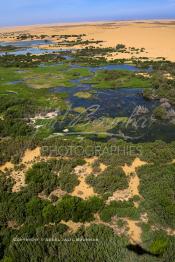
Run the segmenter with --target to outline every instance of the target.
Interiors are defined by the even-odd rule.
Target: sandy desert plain
[[[0,28],[0,201],[0,261],[6,262],[41,261],[81,261],[156,262],[175,262],[175,207],[174,203],[175,181],[175,20],[146,20],[142,21],[110,21],[62,24],[38,25]]]
[[[117,43],[122,43],[128,47],[142,48],[143,46],[146,50],[144,56],[151,58],[164,57],[169,60],[175,61],[175,20],[144,20],[142,21],[132,21],[94,22],[80,23],[64,24],[42,25],[23,26],[19,27],[5,28],[0,28],[0,33],[7,32],[15,32],[16,34],[19,32],[25,33],[29,33],[35,35],[48,35],[51,39],[53,34],[65,35],[63,34],[72,35],[79,35],[83,34],[87,35],[82,39],[87,40],[93,39],[96,41],[104,41],[99,44],[103,47],[115,47]],[[114,55],[114,58],[127,58],[132,56],[127,54],[120,55],[118,56]],[[3,41],[11,41],[11,38],[5,38],[1,37],[0,39]],[[81,46],[78,45],[72,48],[78,48]],[[95,47],[100,45],[94,44]]]

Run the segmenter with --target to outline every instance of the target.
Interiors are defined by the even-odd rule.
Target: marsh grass
[[[102,70],[104,71],[97,71],[94,77],[88,82],[91,83],[92,83],[94,88],[123,88],[121,87],[130,88],[148,88],[151,86],[151,82],[150,79],[145,79],[145,78],[141,76],[137,76],[135,73],[125,70],[110,70],[112,71],[106,70]]]

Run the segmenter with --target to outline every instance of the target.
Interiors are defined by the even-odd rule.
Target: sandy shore
[[[125,44],[127,47],[144,48],[146,49],[146,52],[140,54],[139,56],[144,56],[152,58],[163,57],[172,61],[175,61],[175,21],[165,20],[156,21],[152,20],[148,21],[121,21],[85,23],[65,24],[42,25],[28,26],[18,27],[4,28],[0,28],[0,41],[8,41],[13,39],[7,38],[3,38],[2,33],[8,32],[23,33],[28,33],[37,35],[46,34],[50,37],[55,34],[59,35],[76,34],[86,34],[86,36],[82,39],[87,40],[103,40],[102,47],[115,47],[119,43]],[[113,58],[128,58],[132,55],[126,54],[119,55],[114,55]],[[80,46],[76,46],[76,48],[80,48]]]

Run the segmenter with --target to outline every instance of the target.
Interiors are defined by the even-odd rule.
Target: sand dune
[[[160,57],[164,57],[170,60],[175,61],[175,21],[166,20],[162,20],[158,21],[151,20],[149,21],[124,21],[84,23],[68,24],[39,25],[7,28],[0,28],[0,33],[9,32],[22,32],[34,34],[46,34],[49,36],[56,34],[60,35],[63,34],[86,34],[85,39],[103,40],[102,47],[114,47],[118,43],[123,43],[128,47],[145,48],[147,52],[140,55],[153,58]],[[0,38],[1,41],[11,39],[6,39]],[[128,54],[121,54],[122,57],[126,56]]]

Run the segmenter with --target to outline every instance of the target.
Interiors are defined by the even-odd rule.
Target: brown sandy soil
[[[7,227],[10,228],[17,230],[18,230],[24,225],[22,224],[23,225],[18,225],[16,221],[12,220],[7,222]]]
[[[21,162],[24,166],[25,167],[21,170],[16,170],[18,171],[13,170],[11,174],[11,177],[14,179],[15,183],[13,186],[12,191],[13,192],[18,192],[22,189],[21,188],[26,186],[25,181],[25,175],[28,169],[30,169],[33,165],[34,164],[40,161],[47,161],[51,159],[60,159],[60,156],[59,158],[51,157],[42,157],[41,154],[41,149],[42,148],[38,147],[32,150],[27,149],[25,152]],[[46,196],[40,195],[42,196],[39,196],[44,198]]]
[[[50,193],[49,198],[50,200],[51,196],[57,196],[58,198],[62,197],[67,194],[67,192],[62,190],[59,188],[57,189],[56,189]]]
[[[15,182],[12,189],[12,192],[18,192],[22,189],[21,188],[26,186],[25,181],[25,174],[29,168],[31,168],[34,163],[37,162],[41,155],[39,146],[36,148],[32,150],[27,149],[25,152],[21,162],[24,166],[22,170],[13,170],[11,174],[11,176],[14,180]]]
[[[175,21],[166,20],[162,20],[158,21],[151,20],[149,21],[124,21],[104,22],[86,23],[66,24],[44,25],[26,26],[20,27],[4,28],[0,28],[0,33],[11,32],[15,32],[35,34],[39,35],[43,34],[47,34],[50,38],[54,34],[60,35],[69,34],[86,34],[86,37],[83,37],[83,40],[88,40],[93,39],[96,41],[101,40],[105,41],[102,44],[103,47],[115,47],[119,43],[125,44],[128,47],[145,48],[147,52],[138,54],[133,56],[142,56],[154,58],[160,57],[164,57],[172,61],[175,61]],[[131,57],[131,54],[120,54],[115,57],[122,58],[123,55],[127,57],[127,58]],[[10,41],[13,39],[7,38],[1,38],[0,41]],[[80,48],[80,46],[74,46],[73,48]]]
[[[101,172],[103,172],[107,169],[107,165],[103,164],[105,163],[100,163],[100,168]]]
[[[27,149],[25,152],[21,162],[24,166],[25,167],[21,170],[14,170],[14,164],[13,164],[10,162],[6,162],[4,165],[0,166],[0,171],[5,172],[7,168],[7,170],[12,170],[11,174],[10,175],[14,180],[15,182],[12,189],[12,192],[17,192],[21,190],[21,188],[25,186],[25,174],[26,172],[38,158],[39,156],[40,158],[40,149],[38,146],[36,149],[32,150]]]
[[[175,236],[175,229],[173,228],[166,228],[159,225],[152,225],[151,228],[151,230],[156,231],[161,230],[165,231],[167,235],[171,236]]]
[[[88,185],[85,181],[85,177],[83,174],[81,177],[80,175],[78,179],[79,181],[80,182],[78,186],[76,186],[74,190],[71,194],[73,196],[77,196],[83,198],[81,199],[86,199],[92,196],[95,196],[96,194],[91,186]]]
[[[127,201],[133,197],[129,188],[122,190],[118,190],[114,192],[112,196],[108,198],[107,203],[110,203],[112,201]]]
[[[44,192],[40,192],[42,193],[38,193],[38,198],[42,199],[43,200],[49,200],[49,197],[44,194]]]
[[[135,175],[130,178],[129,187],[131,192],[133,196],[138,195],[140,195],[139,192],[138,188],[140,183],[139,179],[137,175]]]
[[[37,158],[41,156],[40,148],[38,147],[33,150],[26,149],[28,150],[26,150],[22,159],[22,163],[25,164],[35,160]]]
[[[86,228],[93,224],[95,224],[99,225],[99,224],[112,228],[114,232],[118,235],[123,235],[125,233],[125,229],[124,227],[120,228],[117,226],[116,222],[117,222],[116,218],[113,218],[110,224],[108,223],[103,222],[100,218],[98,214],[96,214],[94,215],[95,219],[94,221],[87,223],[89,222],[82,223],[80,222],[76,223],[70,220],[66,222],[62,220],[60,223],[67,225],[70,229],[70,232],[74,232],[73,233],[77,232],[80,227],[84,226]]]
[[[136,158],[133,162],[131,166],[128,166],[126,163],[122,168],[124,172],[129,179],[129,185],[128,189],[120,190],[115,191],[112,196],[108,198],[107,202],[109,203],[114,200],[117,201],[127,201],[132,198],[136,195],[140,196],[139,189],[138,191],[139,185],[139,178],[136,173],[136,169],[141,166],[146,164],[147,163],[142,161],[138,158]],[[137,205],[137,203],[134,204]]]
[[[91,158],[85,158],[85,160],[89,166],[89,167],[92,173],[92,170],[91,166],[94,162],[98,160],[98,158],[97,157],[93,157]]]
[[[133,162],[131,166],[129,166],[126,164],[122,167],[127,177],[128,175],[129,177],[129,190],[132,197],[137,196],[141,196],[139,192],[139,188],[140,182],[139,178],[136,172],[136,170],[137,168],[142,166],[148,163],[142,161],[138,158],[136,158]],[[135,202],[135,207],[139,208],[139,203],[137,202]]]
[[[30,163],[26,163],[23,169],[18,171],[13,170],[10,176],[12,177],[15,182],[12,188],[12,192],[19,192],[22,188],[26,186],[25,181],[25,175],[28,169],[30,169],[34,163],[34,162]]]
[[[57,196],[58,198],[63,196],[67,194],[72,196],[76,196],[82,198],[82,199],[86,199],[92,196],[98,195],[94,192],[94,191],[92,187],[87,184],[85,180],[87,176],[91,174],[93,170],[92,168],[92,164],[98,159],[95,157],[91,158],[86,158],[86,164],[82,166],[77,166],[75,169],[75,173],[78,177],[79,183],[79,185],[75,187],[74,191],[71,193],[67,193],[67,192],[62,190],[59,188],[58,188],[51,192],[49,196],[44,195],[44,193],[41,193],[37,196],[40,197],[41,199],[45,199],[49,200],[50,199],[52,195]],[[100,169],[101,169],[100,173],[104,171],[107,167],[105,164],[101,163],[100,164]],[[49,159],[47,158],[48,159],[44,159],[47,160]],[[52,159],[52,158],[48,158],[50,159]],[[98,172],[97,176],[99,174]]]
[[[85,160],[89,166],[91,170],[91,174],[93,171],[93,170],[91,166],[99,159],[97,157],[93,157],[91,158],[85,158]],[[101,162],[99,166],[100,169],[100,173],[104,172],[107,168],[108,166]]]
[[[128,225],[128,235],[130,239],[131,243],[135,244],[136,243],[138,244],[142,242],[141,239],[142,230],[141,229],[139,225],[138,226],[139,221],[135,221],[128,219],[126,219],[126,221]]]
[[[170,80],[174,80],[175,78],[174,76],[169,73],[167,73],[163,75],[166,79]]]
[[[37,162],[42,160],[46,161],[51,159],[55,159],[55,157],[41,157],[41,151],[39,147],[36,148],[32,150],[27,149],[25,152],[21,162],[24,166],[22,170],[14,170],[14,165],[10,162],[5,163],[4,165],[0,166],[0,171],[5,172],[6,168],[8,170],[12,170],[11,175],[15,182],[14,186],[13,184],[12,192],[17,192],[21,190],[21,188],[25,186],[25,174],[29,168],[31,168],[33,164]],[[75,172],[78,176],[78,178],[80,182],[78,186],[76,187],[71,195],[74,196],[78,196],[84,199],[85,199],[91,196],[96,195],[92,187],[88,185],[85,181],[86,177],[92,173],[92,169],[91,165],[98,159],[94,157],[95,158],[89,158],[85,159],[87,163],[83,166],[78,166],[75,168]],[[59,189],[55,189],[51,194],[52,194],[59,197],[67,193]],[[105,165],[101,163],[101,170],[105,170],[106,166]],[[48,198],[41,193],[39,196],[41,198]]]
[[[67,225],[69,227],[69,231],[72,233],[76,233],[80,227],[84,225],[83,223],[78,222],[74,222],[70,220],[68,221],[67,222],[62,220],[60,223]]]
[[[125,232],[125,226],[123,227],[119,227],[117,224],[117,219],[118,221],[117,217],[114,217],[112,218],[110,223],[103,222],[100,218],[99,214],[98,213],[94,215],[95,219],[92,223],[95,224],[101,224],[109,227],[112,228],[115,234],[119,235],[119,236],[124,234]],[[86,227],[88,225],[87,223]]]
[[[114,192],[112,196],[108,198],[107,202],[108,204],[112,201],[127,201],[137,195],[141,197],[140,193],[139,192],[139,177],[137,176],[136,169],[148,163],[142,161],[138,158],[137,158],[133,161],[132,165],[129,166],[126,164],[122,167],[126,175],[129,179],[129,186],[127,189],[123,190],[118,190]],[[128,218],[127,219],[123,219],[123,221],[127,222],[128,230],[128,235],[130,240],[133,244],[137,243],[137,244],[141,243],[141,238],[142,230],[140,226],[139,227],[139,222],[146,223],[148,223],[148,217],[147,213],[141,214],[140,221],[135,221]],[[134,203],[137,208],[138,208],[140,203],[136,202]]]
[[[91,174],[93,170],[91,165],[96,161],[96,158],[90,158],[88,159],[84,159],[86,160],[86,164],[82,166],[77,166],[75,169],[75,173],[78,177],[79,182],[80,182],[78,186],[76,186],[74,190],[71,194],[73,196],[77,196],[83,198],[81,199],[86,199],[92,196],[96,195],[96,194],[91,186],[86,183],[86,177]]]
[[[170,236],[175,236],[175,229],[169,228],[167,230],[166,228],[166,233]]]
[[[140,183],[138,175],[137,177],[136,169],[148,163],[142,161],[138,158],[136,158],[133,162],[131,166],[128,166],[126,163],[124,167],[122,167],[126,175],[130,177],[129,184],[129,190],[132,196],[133,197],[137,195],[137,196],[141,196],[139,192],[139,185]],[[133,244],[136,243],[138,244],[141,243],[141,238],[142,230],[139,225],[138,226],[139,221],[134,221],[130,219],[126,219],[126,221],[128,225],[128,229],[129,229],[128,233],[130,240]],[[142,214],[141,217],[141,221],[146,223],[148,219],[147,214]],[[139,207],[139,203],[136,202],[134,203],[137,208]]]
[[[81,226],[88,227],[93,224],[95,224],[99,225],[99,224],[112,228],[115,234],[120,235],[118,236],[125,234],[126,232],[129,237],[131,243],[136,244],[137,242],[137,244],[141,243],[141,237],[142,231],[139,225],[137,224],[141,221],[135,221],[128,219],[124,219],[122,220],[126,222],[126,226],[120,227],[117,226],[117,218],[115,217],[112,218],[111,223],[107,223],[102,221],[99,216],[98,214],[94,214],[95,220],[90,223],[79,223],[81,222],[76,223],[70,220],[66,222],[62,220],[61,223],[66,225],[70,228],[70,232],[76,233]],[[127,225],[127,229],[126,227]]]
[[[76,186],[74,190],[71,194],[73,196],[77,196],[83,198],[81,199],[86,199],[92,196],[98,195],[94,192],[94,191],[93,187],[92,187],[86,183],[86,177],[92,174],[93,170],[92,166],[98,159],[97,157],[94,157],[90,158],[85,158],[86,164],[82,166],[78,166],[75,168],[75,172],[78,177],[79,182],[80,182],[78,186]],[[100,173],[105,171],[107,167],[105,164],[101,163],[100,164],[100,172],[97,174],[95,175],[99,175]]]
[[[137,73],[134,75],[139,76],[143,76],[145,78],[150,78],[151,77],[149,73],[145,73],[141,72],[142,73]]]
[[[15,169],[14,168],[14,164],[10,162],[6,162],[5,164],[0,166],[0,171],[5,172],[7,170]]]
[[[138,191],[139,183],[139,179],[137,175],[135,175],[131,177],[129,183],[129,187],[126,189],[122,190],[118,190],[114,192],[112,196],[108,198],[107,203],[110,203],[112,201],[127,201],[132,198],[137,195],[140,196],[139,189]],[[138,207],[137,203],[134,204]]]
[[[140,217],[141,222],[146,223],[148,223],[149,220],[148,215],[147,213],[142,213]]]
[[[124,173],[125,171],[126,176],[130,176],[129,185],[129,189],[133,197],[137,195],[138,196],[140,196],[139,189],[138,190],[139,186],[140,183],[139,178],[136,172],[136,170],[137,168],[147,164],[146,162],[142,161],[138,158],[136,158],[133,162],[131,166],[129,166],[125,164],[124,168],[123,166]]]
[[[12,192],[19,192],[23,186],[24,188],[25,186],[25,172],[28,170],[26,169],[22,169],[24,170],[17,172],[19,171],[14,171],[11,173],[11,177],[13,178],[15,183],[14,184],[12,188]]]
[[[114,230],[117,235],[121,235],[127,233],[132,244],[138,243],[137,244],[141,243],[141,237],[142,231],[139,225],[139,222],[146,223],[148,222],[148,215],[145,213],[141,215],[141,216],[139,221],[135,221],[128,218],[122,220],[127,223],[128,228],[127,230],[125,226],[120,229],[117,225],[117,218],[113,216],[111,223],[106,223],[101,220],[98,214],[95,215],[95,220],[91,223],[75,223],[72,221],[64,222],[66,221],[61,221],[61,223],[65,224],[69,227],[71,232],[75,232],[82,226],[88,227],[92,224],[102,224],[108,226]],[[41,157],[41,151],[39,147],[38,147],[33,150],[26,150],[23,157],[21,162],[24,166],[23,171],[15,171],[14,166],[11,162],[7,162],[5,165],[1,166],[1,171],[4,171],[6,169],[13,169],[11,176],[16,181],[11,192],[17,192],[21,190],[21,188],[25,186],[25,174],[32,165],[40,160],[44,160],[53,159],[53,157],[44,157],[46,158]],[[139,195],[140,196],[138,188],[139,186],[139,179],[136,173],[136,169],[141,166],[147,163],[142,161],[137,157],[133,162],[131,166],[126,165],[122,167],[126,175],[130,180],[128,189],[124,190],[119,190],[114,192],[113,196],[108,199],[107,203],[113,200],[127,201],[135,195]],[[87,163],[83,166],[76,166],[75,171],[81,183],[75,188],[74,192],[70,195],[74,196],[78,196],[84,199],[86,199],[91,196],[96,195],[92,187],[89,186],[85,181],[86,176],[90,175],[93,170],[92,165],[97,159],[96,157],[85,159]],[[41,193],[37,196],[41,198],[49,200],[52,194],[58,197],[60,197],[68,193],[58,188],[51,193],[48,197]],[[168,229],[163,229],[170,235],[175,235],[175,231],[169,227]],[[100,168],[102,173],[107,167],[107,166],[100,162]],[[14,221],[9,221],[9,227],[17,227]]]
[[[129,185],[128,189],[122,190],[117,190],[117,191],[113,193],[112,197],[108,197],[107,203],[109,203],[114,200],[115,201],[127,201],[137,195],[141,196],[139,192],[139,182],[140,184],[139,178],[136,173],[136,169],[141,166],[146,164],[147,163],[142,161],[138,158],[136,158],[133,162],[131,166],[126,165],[122,167],[126,175],[129,179]],[[142,214],[140,220],[142,221],[135,221],[128,218],[123,220],[127,222],[128,228],[128,235],[130,239],[131,243],[138,243],[138,245],[141,241],[141,237],[142,231],[138,223],[141,222],[147,223],[148,219],[147,214]],[[134,203],[137,208],[139,207],[139,203],[136,202]]]
[[[125,166],[121,167],[123,168],[123,170],[127,176],[133,173],[135,173],[137,168],[142,166],[148,163],[145,163],[147,162],[142,161],[138,158],[136,158],[133,162],[131,166],[128,166],[126,163]]]
[[[15,183],[13,186],[12,191],[13,192],[18,192],[22,189],[21,188],[26,186],[25,181],[25,174],[30,167],[31,169],[32,165],[41,157],[40,148],[38,147],[32,150],[27,149],[25,152],[21,162],[24,166],[25,167],[21,170],[16,170],[18,171],[13,170],[12,174],[11,172],[11,177],[14,179]]]

